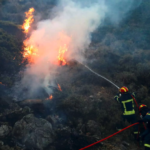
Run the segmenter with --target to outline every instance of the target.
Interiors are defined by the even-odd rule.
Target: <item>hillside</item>
[[[53,99],[48,99],[48,95],[44,89],[40,87],[33,95],[30,95],[30,90],[22,85],[23,89],[18,89],[18,97],[19,101],[15,101],[13,90],[16,82],[22,80],[22,72],[28,67],[29,61],[23,58],[23,42],[26,38],[21,27],[23,23],[25,16],[24,12],[28,11],[29,8],[35,7],[35,21],[32,28],[36,29],[36,24],[39,20],[43,20],[48,17],[53,18],[57,13],[51,10],[57,5],[58,1],[48,0],[43,1],[39,0],[11,0],[4,1],[0,0],[0,100],[1,104],[0,109],[0,149],[5,150],[32,150],[77,150],[108,136],[116,132],[116,126],[118,122],[122,122],[120,105],[113,99],[118,92],[117,88],[108,82],[94,74],[77,61],[72,60],[66,65],[57,67],[61,71],[55,74],[55,82],[61,84],[61,90],[54,86],[52,88]],[[131,92],[135,92],[138,104],[145,104],[150,107],[150,79],[150,46],[149,42],[150,36],[149,20],[150,14],[150,1],[143,0],[138,7],[128,12],[125,18],[121,20],[119,24],[116,25],[106,18],[101,26],[92,33],[90,46],[87,49],[84,54],[87,64],[91,69],[107,78],[120,87],[127,86]],[[138,145],[131,133],[133,129],[129,129],[89,149],[94,150],[125,150],[129,149],[134,150],[138,150]],[[137,108],[136,110],[137,118],[139,118]],[[125,126],[130,125],[126,121]],[[139,149],[143,150],[143,145]]]

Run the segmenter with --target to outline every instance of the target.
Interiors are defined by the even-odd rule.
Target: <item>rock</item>
[[[35,118],[33,114],[29,114],[22,118],[20,121],[16,122],[12,133],[14,138],[19,141],[23,146],[24,144],[26,148],[31,148],[29,149],[35,148],[41,150],[51,143],[53,142],[54,138],[54,131],[53,133],[51,122],[50,124],[47,120],[40,118]]]
[[[9,109],[3,113],[1,114],[0,115],[0,119],[3,121],[9,121],[7,122],[11,123],[11,125],[14,125],[15,122],[19,120],[24,116],[30,113],[31,113],[31,109],[29,107],[25,107],[23,108],[15,109],[13,110]]]
[[[10,133],[11,129],[11,127],[6,125],[1,125],[0,128],[0,137],[2,138],[6,136]]]
[[[53,116],[49,115],[46,117],[46,120],[52,124],[53,126],[56,122],[56,121]]]
[[[46,120],[52,124],[52,126],[56,126],[55,127],[59,125],[60,123],[61,125],[62,119],[57,115],[48,115],[46,118]]]

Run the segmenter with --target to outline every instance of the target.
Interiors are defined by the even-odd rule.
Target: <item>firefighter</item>
[[[126,121],[127,120],[130,124],[131,122],[131,124],[136,122],[137,121],[135,113],[134,104],[133,96],[134,98],[135,96],[135,94],[133,93],[131,94],[128,89],[128,88],[124,86],[119,89],[119,94],[118,94],[113,98],[120,103],[123,111],[123,115],[122,116],[124,121]],[[134,125],[134,130],[133,135],[134,133],[135,138],[137,138],[138,130],[138,125],[136,125],[135,127]],[[124,126],[121,122],[116,129],[121,130]]]
[[[140,134],[139,139],[143,141],[144,143],[145,150],[150,150],[150,110],[146,105],[142,104],[141,106],[140,104],[139,111],[141,115],[141,118],[143,119],[139,120],[139,123],[141,123],[145,122],[147,124],[147,128],[144,132]]]

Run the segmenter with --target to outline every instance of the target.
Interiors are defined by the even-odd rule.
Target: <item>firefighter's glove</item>
[[[115,98],[113,99],[118,100],[119,96],[117,95],[113,97]]]

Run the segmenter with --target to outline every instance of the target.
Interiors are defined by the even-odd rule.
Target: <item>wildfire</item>
[[[25,12],[26,16],[26,20],[25,18],[24,22],[22,26],[22,30],[23,29],[25,34],[27,35],[31,26],[32,22],[33,24],[34,19],[33,12],[35,11],[34,8],[30,8],[28,12]],[[31,45],[28,44],[28,39],[27,39],[23,42],[24,44],[24,51],[23,56],[24,58],[28,58],[28,60],[30,63],[34,61],[32,59],[31,56],[33,56],[37,55],[37,49],[36,49]]]
[[[61,65],[65,65],[66,63],[65,59],[64,58],[64,54],[67,50],[67,47],[65,43],[63,46],[60,46],[59,51],[58,60],[60,61]]]
[[[58,83],[58,90],[61,91],[62,91],[61,87]]]
[[[49,98],[45,99],[48,100],[52,100],[53,96],[51,95],[50,94]]]
[[[65,53],[68,49],[68,45],[70,41],[70,39],[63,31],[59,33],[58,36],[59,41],[57,43],[56,49],[58,52],[56,56],[53,57],[57,59],[56,60],[54,63],[54,64],[61,65],[65,65],[66,63],[65,57]],[[36,59],[37,59],[39,55],[40,57],[40,49],[37,49],[37,47],[29,42],[30,40],[30,38],[26,38],[23,43],[24,43],[24,48],[23,57],[28,59],[28,62],[33,63],[34,63]],[[27,36],[29,32],[30,27],[34,20],[34,14],[33,16],[34,11],[35,11],[33,7],[31,8],[26,12],[25,11],[26,16],[24,17],[26,17],[22,26],[22,28],[24,32],[26,35]],[[33,41],[35,40],[33,39],[32,39]],[[56,61],[58,63],[55,63]]]
[[[22,26],[23,31],[24,29],[24,33],[26,33],[27,34],[31,25],[31,24],[34,20],[33,15],[34,10],[35,12],[34,8],[30,8],[28,12],[25,12],[26,16],[26,18],[23,25]]]
[[[35,61],[33,61],[33,56],[37,56],[38,54],[37,55],[38,51],[36,48],[35,49],[33,45],[29,45],[27,44],[28,40],[29,39],[26,40],[23,42],[25,47],[24,46],[24,51],[23,56],[24,58],[28,58],[28,60],[30,63]]]

